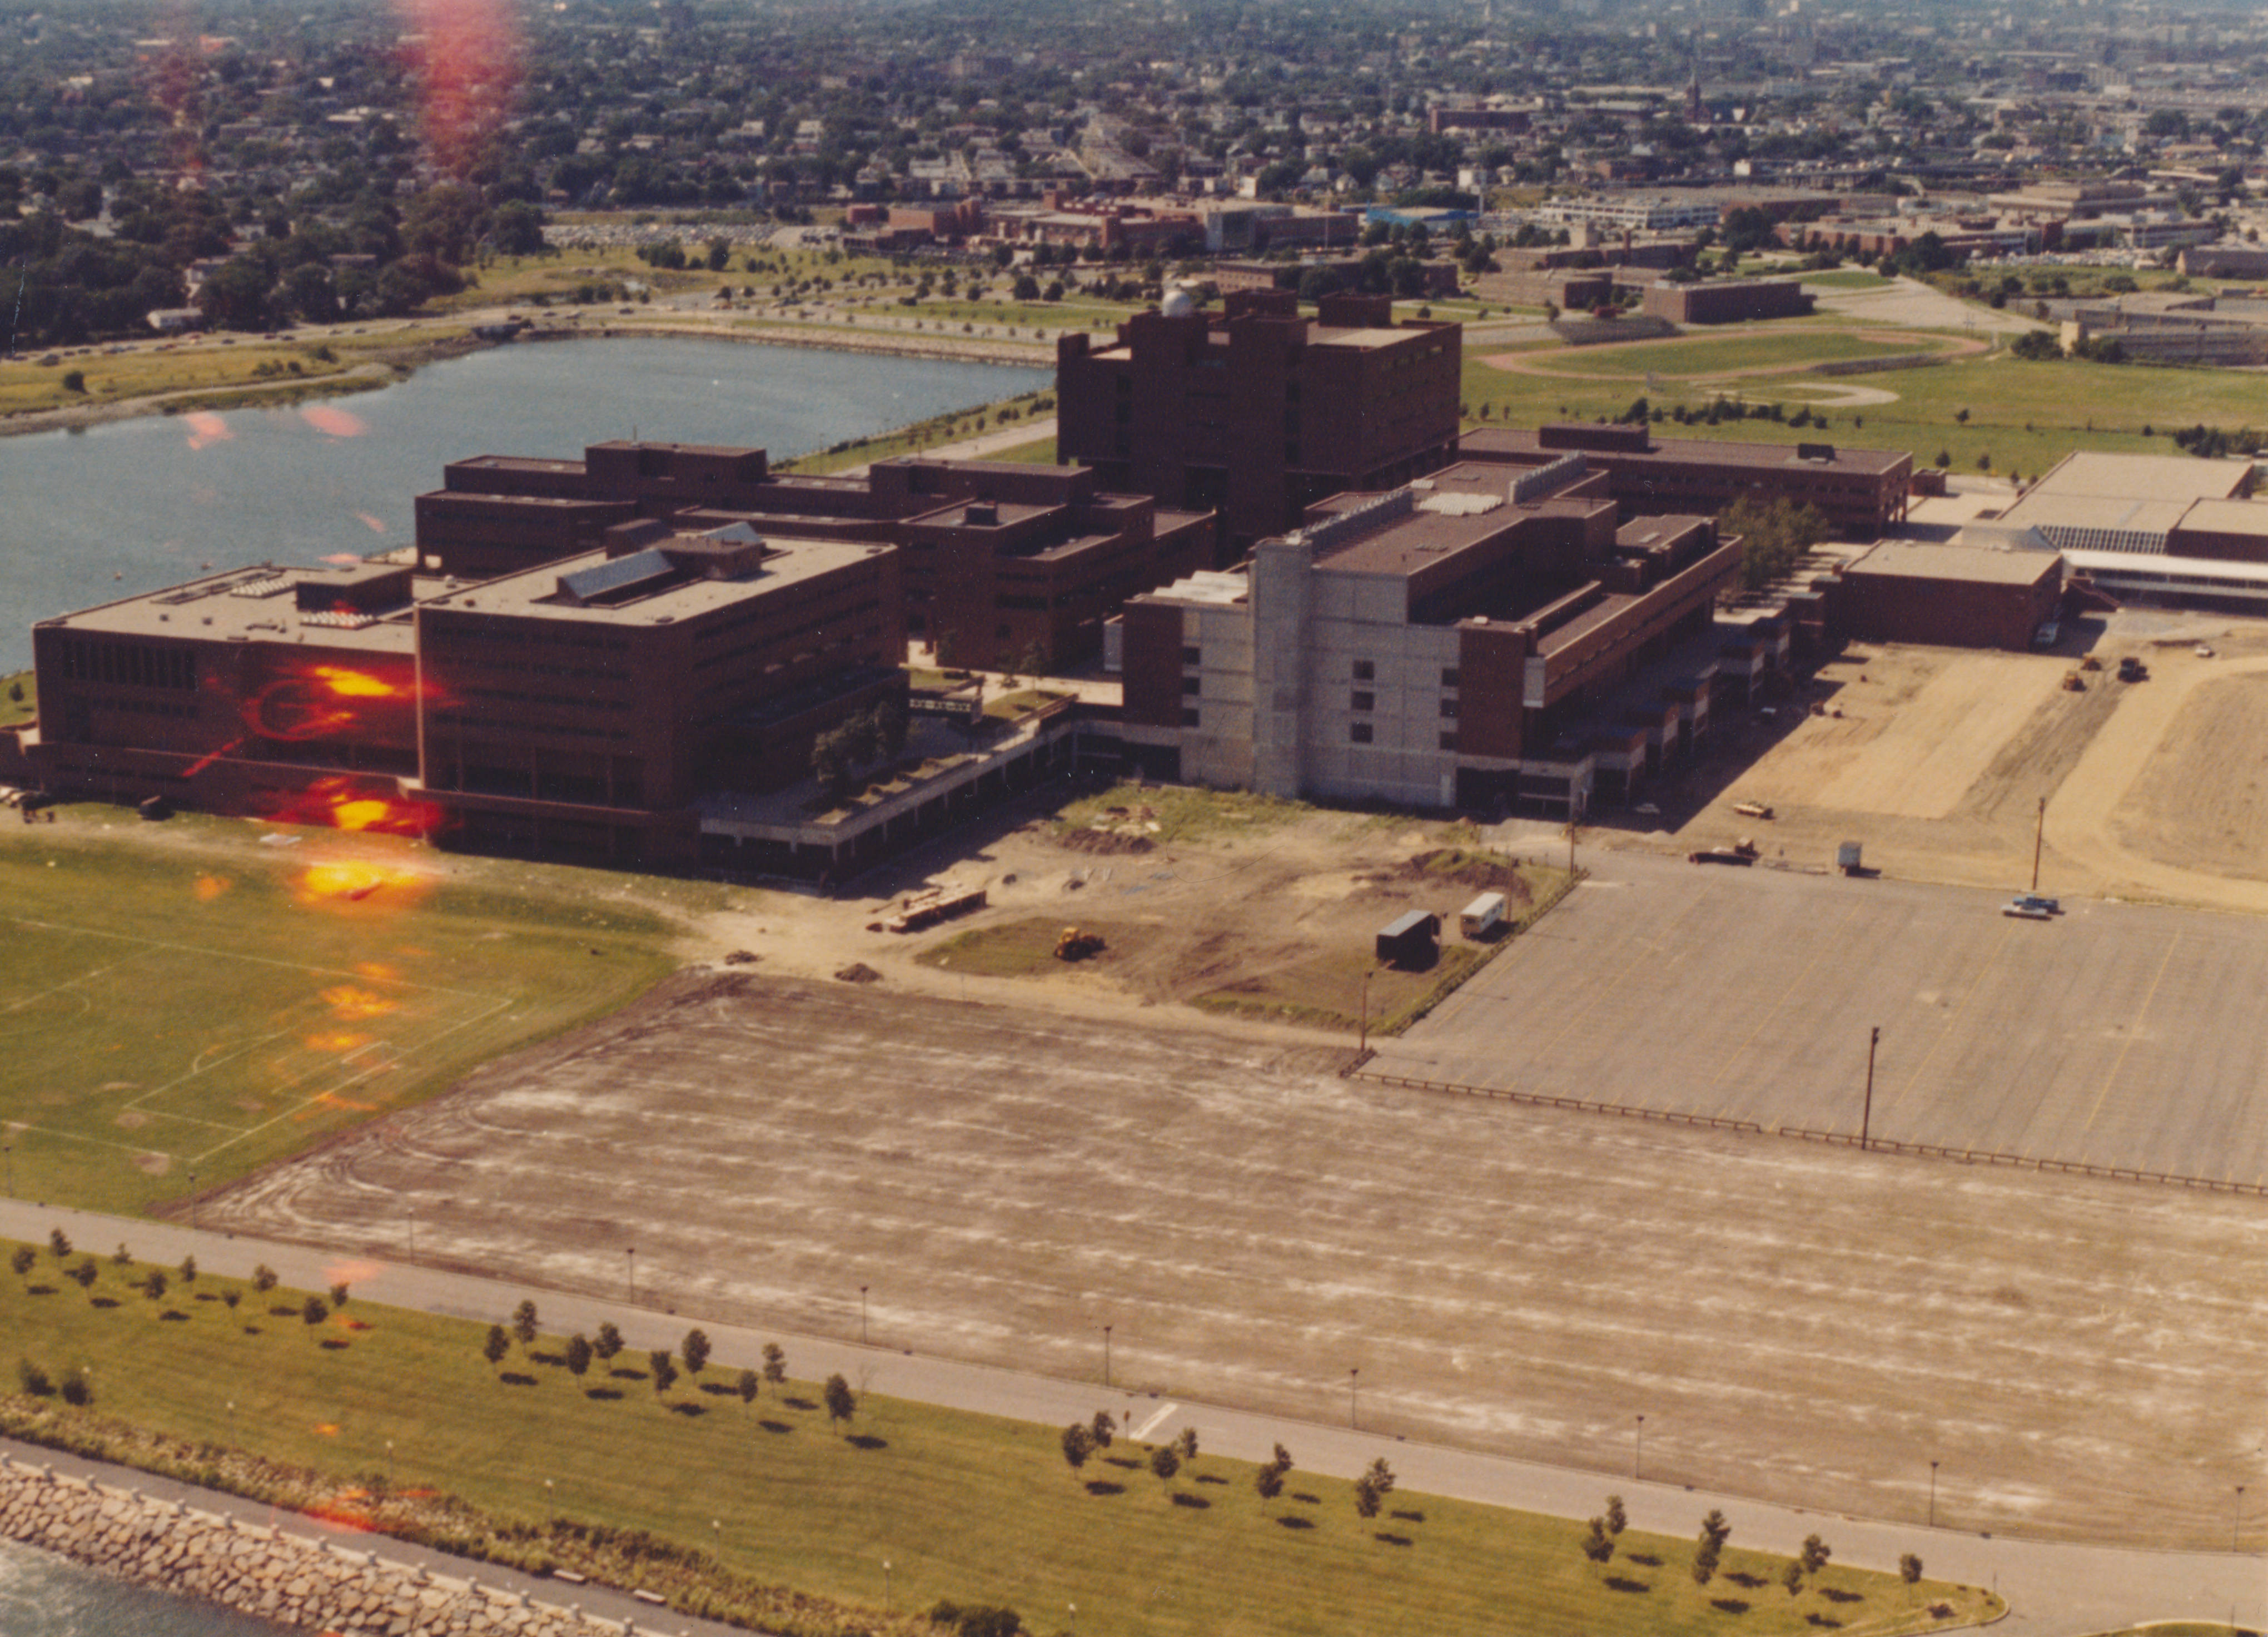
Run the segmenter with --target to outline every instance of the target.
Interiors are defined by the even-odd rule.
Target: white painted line
[[[1146,1441],[1154,1431],[1174,1413],[1179,1407],[1177,1404],[1167,1403],[1138,1428],[1130,1429],[1130,1435],[1138,1441]]]

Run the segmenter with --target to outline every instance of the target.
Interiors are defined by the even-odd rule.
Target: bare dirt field
[[[1646,1416],[1645,1476],[1844,1512],[1920,1521],[1933,1459],[1941,1524],[2193,1546],[2227,1540],[2229,1484],[2249,1476],[2260,1431],[2253,1359],[2268,1208],[2258,1201],[1906,1160],[1372,1088],[1330,1072],[1341,1055],[1220,1031],[1168,1031],[829,984],[688,973],[611,1022],[487,1067],[452,1097],[268,1173],[204,1208],[207,1225],[284,1231],[365,1253],[401,1254],[413,1214],[423,1254],[557,1287],[620,1294],[633,1248],[640,1299],[681,1311],[855,1337],[865,1286],[873,1342],[1097,1381],[1102,1325],[1112,1324],[1116,1387],[1342,1419],[1357,1368],[1362,1426],[1627,1474],[1636,1415]]]
[[[2059,653],[2033,655],[1860,645],[1821,668],[1793,719],[1734,728],[1709,762],[1664,802],[1669,831],[1648,834],[1631,818],[1609,818],[1610,844],[1679,852],[1753,834],[1769,857],[1814,868],[1831,865],[1838,842],[1861,841],[1869,863],[1896,877],[2017,889],[2029,882],[2040,799],[2046,797],[2041,886],[2066,896],[2147,899],[2251,911],[2268,911],[2268,878],[2254,841],[2266,829],[2256,771],[2268,758],[2268,712],[2248,709],[2249,679],[2268,669],[2268,623],[2130,611],[2084,625]],[[2085,691],[2064,692],[2060,682],[2091,645],[2106,668],[2084,675]],[[2117,682],[2111,666],[2124,653],[2145,658],[2152,675],[2141,683]],[[1731,802],[1768,801],[1778,815],[1766,825],[1733,814]],[[1830,714],[1800,713],[1814,702]]]

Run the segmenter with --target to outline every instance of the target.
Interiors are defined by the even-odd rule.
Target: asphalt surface
[[[2268,1623],[2268,1574],[2259,1555],[2130,1552],[2113,1547],[2049,1545],[1771,1506],[1634,1477],[1614,1480],[1635,1528],[1685,1537],[1711,1506],[1725,1510],[1742,1546],[1789,1554],[1812,1532],[1827,1536],[1839,1562],[1893,1571],[1902,1552],[1918,1552],[1930,1576],[1997,1589],[2013,1606],[2006,1628],[2040,1637],[2076,1637],[2148,1619],[2234,1620],[2257,1627]],[[1095,1386],[807,1337],[703,1321],[720,1359],[754,1358],[765,1339],[783,1340],[802,1377],[840,1371],[888,1396],[1050,1425],[1131,1407],[1151,1439],[1168,1434],[1182,1418],[1201,1418],[1206,1448],[1241,1460],[1264,1460],[1278,1441],[1297,1449],[1302,1467],[1351,1478],[1381,1454],[1391,1458],[1403,1489],[1578,1519],[1598,1511],[1607,1485],[1597,1473],[1576,1472],[1284,1418],[1239,1413],[1189,1398],[1130,1405]],[[291,1285],[315,1288],[350,1273],[357,1299],[487,1323],[528,1294],[528,1287],[398,1263],[345,1260],[301,1247],[13,1201],[0,1202],[0,1234],[37,1243],[57,1226],[79,1242],[126,1242],[143,1260],[166,1262],[194,1252],[208,1270],[239,1277],[265,1260]],[[547,1324],[565,1331],[616,1323],[633,1349],[674,1344],[686,1315],[561,1293],[543,1293]],[[117,1473],[116,1482],[162,1493],[157,1480]],[[667,1615],[654,1629],[717,1630]],[[543,1601],[561,1602],[558,1585],[526,1582]],[[579,1587],[577,1600],[598,1612],[601,1594]],[[390,1542],[382,1555],[412,1561],[412,1549]],[[503,1571],[471,1568],[483,1582],[505,1583]],[[200,1493],[185,1498],[210,1509],[226,1500]],[[64,1463],[43,1451],[24,1450],[24,1459]]]
[[[2268,987],[2268,929],[2252,919],[2148,905],[2075,900],[2045,923],[2003,917],[2005,895],[1911,882],[1722,867],[1616,855],[1533,935],[1516,943],[1403,1037],[1378,1044],[1379,1073],[1812,1131],[1870,1135],[1892,1141],[2258,1186],[2268,1183],[2268,1041],[2255,1026],[2257,996]],[[1865,1093],[1870,1029],[1879,1029],[1869,1121]]]

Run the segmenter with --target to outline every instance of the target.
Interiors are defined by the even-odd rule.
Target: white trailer
[[[1499,891],[1479,895],[1460,911],[1460,928],[1462,937],[1469,941],[1477,941],[1494,935],[1503,924],[1507,904],[1506,896]]]

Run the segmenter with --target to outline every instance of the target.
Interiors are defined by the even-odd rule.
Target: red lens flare
[[[519,75],[519,43],[510,6],[502,0],[396,0],[405,32],[406,66],[422,84],[425,134],[431,159],[446,172],[460,175],[474,151],[512,111]]]
[[[218,414],[207,411],[195,411],[183,416],[181,419],[187,430],[188,446],[193,451],[200,451],[214,444],[232,440],[235,433]]]
[[[318,403],[302,407],[298,412],[302,419],[320,431],[333,438],[342,439],[362,436],[369,433],[369,426],[361,417],[335,406]]]

